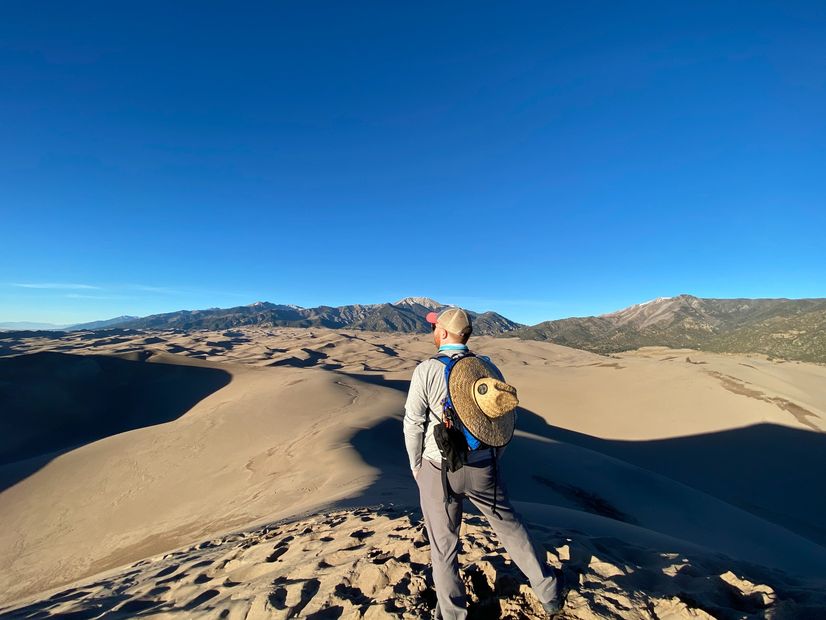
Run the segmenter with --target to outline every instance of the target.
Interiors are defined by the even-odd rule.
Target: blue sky
[[[583,3],[133,3],[4,3],[0,19],[0,321],[74,322],[187,309],[241,305],[260,300],[303,305],[374,303],[421,295],[483,311],[492,308],[522,323],[607,312],[656,297],[687,293],[707,297],[826,297],[826,4],[821,2]]]

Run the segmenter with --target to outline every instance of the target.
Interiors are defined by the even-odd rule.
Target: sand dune
[[[415,485],[408,471],[400,430],[406,386],[415,363],[433,353],[428,337],[354,331],[246,328],[222,332],[80,332],[61,338],[0,338],[0,402],[4,434],[0,447],[0,558],[0,604],[77,612],[106,599],[110,608],[166,614],[227,611],[228,617],[295,617],[313,614],[418,617],[428,605],[426,546],[411,543],[421,533]],[[473,347],[490,355],[520,392],[519,429],[502,462],[513,499],[546,545],[550,558],[580,584],[565,612],[574,617],[652,617],[736,617],[743,613],[803,613],[826,608],[817,593],[826,581],[823,475],[826,470],[826,366],[753,357],[651,347],[606,357],[553,344],[478,337]],[[509,617],[533,617],[538,608],[519,573],[492,552],[499,545],[484,523],[470,519],[465,524],[477,543],[466,542],[467,575],[479,611]],[[353,527],[369,516],[373,532],[363,546],[346,551],[323,520],[339,519]],[[159,585],[172,558],[186,558],[188,576]],[[274,521],[296,542],[274,560]],[[75,589],[48,600],[71,582]],[[387,579],[383,591],[369,585]]]

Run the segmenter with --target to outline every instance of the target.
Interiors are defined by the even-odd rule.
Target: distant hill
[[[23,321],[18,321],[16,322],[0,322],[0,331],[36,330],[59,330],[66,329],[65,325],[54,324]]]
[[[569,318],[550,321],[512,331],[506,335],[525,339],[542,340],[604,354],[634,349],[644,346],[663,346],[723,352],[755,352],[781,358],[805,361],[826,362],[826,299],[723,299],[701,298],[683,294],[675,297],[659,298],[611,313],[598,316]]]
[[[121,323],[140,318],[136,316],[125,316],[127,315],[105,320],[76,324],[63,325],[59,324],[27,322],[23,321],[17,322],[4,322],[0,323],[0,331],[25,331],[38,330],[61,331],[72,331],[91,330],[117,326]]]
[[[390,332],[420,332],[429,330],[424,317],[431,311],[438,311],[450,307],[428,298],[410,297],[391,303],[305,308],[293,305],[282,305],[261,301],[252,304],[224,309],[216,308],[189,311],[185,310],[160,314],[119,322],[117,326],[121,328],[148,329],[225,329],[247,325],[343,328]],[[522,326],[494,312],[479,313],[468,311],[471,316],[475,335],[495,335],[516,329]]]

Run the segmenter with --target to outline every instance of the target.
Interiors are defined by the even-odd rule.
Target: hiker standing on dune
[[[433,618],[451,620],[467,618],[465,587],[458,574],[459,531],[462,519],[464,498],[469,499],[484,515],[514,562],[528,578],[532,588],[550,617],[554,617],[563,606],[563,594],[558,572],[544,561],[544,553],[532,540],[520,517],[511,505],[506,487],[498,474],[498,461],[513,433],[517,400],[515,388],[505,383],[503,376],[488,358],[473,354],[466,345],[473,330],[470,318],[464,309],[451,308],[438,315],[433,311],[425,318],[431,325],[437,355],[420,363],[414,370],[405,407],[404,434],[411,469],[420,491],[421,506],[430,543],[434,585],[438,596]]]

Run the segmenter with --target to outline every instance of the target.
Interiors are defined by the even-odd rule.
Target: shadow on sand
[[[150,351],[120,357],[109,355],[77,355],[54,352],[39,352],[0,359],[0,493],[38,470],[58,455],[85,444],[122,432],[167,422],[179,418],[198,402],[230,383],[231,375],[223,370],[184,365],[146,362]]]
[[[821,545],[826,545],[826,529],[822,516],[826,510],[826,493],[818,492],[826,472],[826,434],[767,423],[709,433],[655,440],[624,441],[603,439],[563,429],[550,427],[538,416],[531,414],[520,419],[519,428],[555,440],[587,448],[660,474],[725,501],[797,533]],[[807,515],[802,520],[791,515]]]
[[[826,514],[826,493],[816,492],[822,487],[826,466],[826,434],[767,423],[717,432],[654,440],[625,441],[604,439],[552,426],[541,416],[527,409],[518,408],[517,429],[550,440],[578,446],[612,457],[680,482],[784,527],[821,545],[826,545],[826,530],[821,515]],[[358,433],[351,441],[365,461],[395,479],[398,475],[410,477],[404,445],[401,419],[393,418]],[[554,481],[552,473],[536,481],[567,497],[581,508],[593,513],[632,523],[634,518],[623,514],[594,496],[590,497],[576,489],[566,489],[562,481]],[[528,490],[536,486],[517,479],[508,480],[508,472],[528,471],[532,467],[524,451],[513,447],[526,440],[516,437],[506,451],[504,472],[514,500],[537,501]],[[373,375],[349,373],[350,378],[406,392],[410,382]],[[384,495],[390,486],[379,481],[379,494]]]

